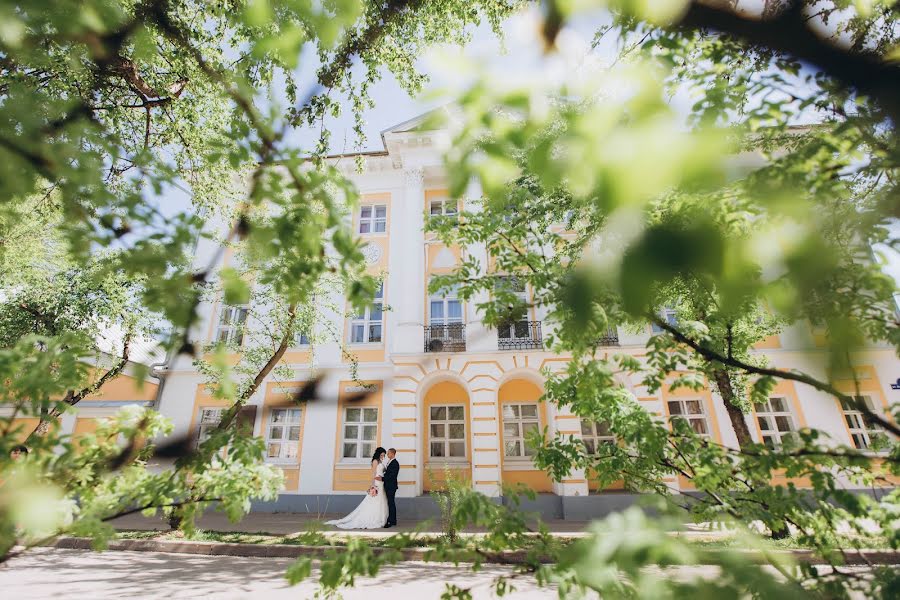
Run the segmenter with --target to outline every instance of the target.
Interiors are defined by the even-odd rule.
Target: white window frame
[[[349,335],[349,343],[353,345],[372,344],[381,344],[384,340],[384,309],[383,294],[384,284],[382,281],[375,295],[375,301],[371,304],[365,307],[362,312],[354,315],[350,320]],[[377,340],[372,340],[372,327],[376,325],[379,327],[379,335]],[[354,332],[358,327],[362,327],[362,340],[355,340]],[[373,318],[373,313],[377,306],[380,316],[377,320]]]
[[[458,285],[454,284],[453,286],[441,290],[429,296],[429,325],[433,326],[440,325],[445,325],[464,322],[464,318],[462,302],[458,296]],[[456,302],[459,306],[459,318],[450,317],[449,312],[450,303]],[[441,303],[443,315],[441,318],[435,318],[432,303]]]
[[[468,449],[466,425],[466,410],[464,404],[435,404],[429,406],[428,421],[429,442],[428,446],[429,458],[430,462],[445,462],[449,463],[466,462]],[[462,425],[463,433],[461,438],[450,438],[449,433],[451,425]],[[457,444],[462,443],[462,456],[450,456],[450,443]],[[434,456],[432,449],[432,444],[443,444],[444,456]],[[462,410],[462,417],[458,419],[450,419],[450,408],[458,408]],[[445,409],[445,419],[433,418],[434,409],[441,409]],[[443,426],[444,436],[434,436],[433,425]]]
[[[585,447],[587,454],[594,455],[598,454],[598,450],[604,445],[616,445],[616,437],[609,432],[602,429],[608,425],[588,419],[580,419],[581,433],[582,442],[585,443]]]
[[[503,339],[518,340],[532,340],[536,339],[532,327],[528,324],[531,320],[527,307],[529,300],[528,286],[527,282],[522,282],[519,278],[513,275],[500,276],[500,280],[505,282],[513,280],[522,283],[522,289],[518,290],[512,289],[513,293],[519,298],[526,307],[526,311],[525,318],[498,326],[498,337]],[[525,335],[521,336],[517,335],[516,325],[520,323],[524,323]],[[501,333],[507,333],[508,335],[501,335]]]
[[[375,449],[378,445],[378,422],[379,408],[375,406],[344,406],[342,412],[340,461],[346,463],[361,463],[366,464],[370,462]],[[375,434],[372,440],[364,440],[364,427],[375,427]],[[354,456],[346,456],[345,449],[346,444],[356,444],[356,451]],[[351,410],[360,410],[360,421],[350,421],[348,415]],[[356,426],[356,436],[347,436],[347,428]],[[374,411],[374,419],[368,420],[366,411]],[[368,452],[363,452],[362,448],[368,444],[370,448]]]
[[[665,322],[674,327],[677,326],[678,321],[677,318],[677,310],[670,307],[664,307],[659,311],[658,316]],[[663,333],[665,330],[660,327],[655,323],[651,323],[651,331],[655,334]]]
[[[266,425],[265,439],[266,449],[266,462],[275,463],[298,463],[300,448],[303,433],[302,429],[303,409],[299,407],[278,407],[269,409],[268,419]],[[270,444],[280,444],[279,456],[270,456]],[[290,439],[290,431],[294,426],[297,430],[297,440]],[[277,423],[275,422],[276,414],[284,413],[286,419]],[[280,428],[282,434],[278,437],[273,436],[274,428]],[[293,456],[286,456],[292,445],[294,449]]]
[[[512,402],[503,404],[501,409],[502,421],[502,430],[503,456],[505,461],[514,462],[531,462],[533,454],[526,454],[525,431],[525,424],[536,424],[537,429],[541,430],[540,408],[538,402]],[[535,417],[523,417],[521,408],[525,406],[533,406],[535,409]],[[510,442],[518,442],[519,453],[515,454],[507,454],[507,444]],[[518,416],[507,417],[506,408],[518,407]],[[508,425],[514,424],[518,427],[516,435],[508,435],[506,430]]]
[[[692,429],[701,436],[712,440],[712,425],[703,399],[698,397],[690,397],[686,398],[669,398],[666,402],[670,422],[673,418],[682,418],[688,421]],[[693,426],[693,422],[702,420],[706,429],[706,433],[697,432]],[[688,412],[688,402],[698,402],[700,413]],[[672,414],[672,404],[678,404],[680,412]]]
[[[197,430],[196,447],[198,447],[210,437],[209,430],[218,426],[226,409],[223,407],[200,407],[198,414],[197,425]]]
[[[783,442],[785,438],[795,437],[797,430],[796,421],[792,412],[790,399],[785,396],[772,396],[765,403],[757,404],[754,408],[761,438],[760,442],[773,449],[779,449],[783,447]],[[786,431],[781,429],[778,419],[787,419],[790,428]],[[776,410],[773,404],[774,400],[780,400],[784,405],[785,410]],[[771,445],[766,442],[771,440]]]
[[[458,218],[458,205],[457,201],[447,197],[429,200],[429,218],[451,218],[455,220]],[[434,212],[436,207],[438,208],[438,212]]]
[[[387,204],[361,204],[359,212],[358,232],[362,235],[381,234],[386,234],[387,220]],[[380,217],[376,216],[379,208],[384,210],[384,216]],[[368,208],[369,216],[363,216]],[[363,230],[367,225],[368,231]],[[379,224],[381,228],[379,231]]]
[[[215,343],[221,343],[223,342],[227,345],[235,345],[240,347],[242,345],[244,332],[249,314],[249,305],[245,304],[237,305],[231,305],[223,303],[219,307],[215,339]],[[240,315],[243,317],[235,321],[235,315]]]
[[[841,399],[840,403],[842,415],[849,432],[852,444],[859,450],[877,452],[871,449],[873,444],[873,437],[888,435],[878,423],[869,423],[866,416],[854,406],[848,406]],[[871,395],[860,394],[851,396],[865,403],[872,412],[880,415],[882,411],[875,403]]]
[[[297,331],[295,334],[294,339],[292,343],[292,347],[296,348],[300,348],[310,346],[310,341],[307,332],[301,331]]]

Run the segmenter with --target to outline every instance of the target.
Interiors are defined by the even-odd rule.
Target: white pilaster
[[[491,352],[497,349],[497,343],[495,331],[484,326],[481,314],[475,308],[480,304],[486,303],[489,299],[489,294],[485,291],[480,291],[468,301],[466,308],[466,326],[467,350],[473,352]],[[464,211],[474,213],[482,212],[482,191],[479,182],[473,179],[467,187],[463,201]],[[479,276],[487,272],[488,264],[488,258],[485,243],[479,242],[471,245],[465,249],[466,253],[479,261],[480,267]]]
[[[396,313],[395,317],[397,326],[393,336],[392,348],[395,353],[407,353],[420,352],[423,346],[424,292],[425,287],[424,272],[424,171],[420,168],[410,168],[405,173],[405,184],[404,191],[394,213],[392,237],[399,238],[399,254],[394,256],[389,276],[395,281],[391,287],[395,292],[393,298],[389,298],[388,303]]]

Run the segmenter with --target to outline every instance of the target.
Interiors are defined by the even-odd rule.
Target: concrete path
[[[288,586],[283,575],[293,560],[276,558],[251,558],[135,552],[98,552],[41,548],[12,561],[6,568],[0,568],[0,597],[21,600],[89,598],[93,600],[148,599],[164,598],[168,600],[199,598],[234,599],[258,598],[270,600],[313,598],[319,571],[314,570],[311,579],[294,587]],[[402,599],[437,600],[443,591],[445,582],[472,589],[473,597],[479,599],[495,598],[490,589],[491,580],[499,576],[512,574],[509,567],[486,564],[478,574],[464,567],[406,562],[384,569],[375,579],[365,578],[357,580],[357,586],[341,593],[346,600],[398,600]],[[511,597],[524,600],[557,598],[556,590],[539,587],[530,578],[515,583],[517,590]]]
[[[425,534],[440,534],[440,524],[434,520],[428,521],[399,520],[397,527],[386,529],[345,531],[324,524],[325,521],[342,517],[344,515],[329,515],[313,516],[301,513],[250,513],[237,523],[231,523],[224,514],[217,512],[207,512],[197,520],[198,528],[206,531],[229,532],[264,533],[283,535],[306,532],[313,529],[338,535],[357,535],[371,537],[387,537],[399,532],[410,532],[418,530]],[[111,522],[119,530],[169,530],[169,524],[161,518],[147,518],[137,513]],[[544,523],[552,532],[568,537],[578,537],[583,535],[590,522],[586,521],[551,520]],[[708,537],[717,537],[728,534],[725,530],[711,529],[706,526],[688,524],[686,533],[691,536]]]

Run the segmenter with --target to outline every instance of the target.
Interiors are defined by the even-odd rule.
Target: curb
[[[303,556],[324,557],[328,551],[341,547],[306,546],[302,545],[230,543],[218,542],[152,540],[110,540],[107,550],[246,557],[295,558]],[[900,552],[888,550],[854,550],[844,552],[845,565],[861,566],[878,565],[900,565]],[[524,551],[509,551],[497,554],[480,556],[482,562],[502,564],[524,564],[528,554]],[[90,538],[62,537],[47,546],[62,549],[92,550]],[[773,556],[790,556],[797,562],[809,564],[820,564],[824,563],[810,550],[797,550],[773,551]],[[400,550],[403,561],[429,561],[430,548],[409,548]],[[753,562],[762,563],[768,562],[760,552],[749,550],[736,550]],[[374,547],[374,553],[383,553],[390,549]],[[462,552],[458,558],[459,562],[473,562],[465,559]]]

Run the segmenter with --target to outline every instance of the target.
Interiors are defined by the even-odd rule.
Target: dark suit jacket
[[[400,466],[396,458],[389,463],[385,470],[383,477],[383,483],[386,490],[398,490],[398,484],[397,480]]]

